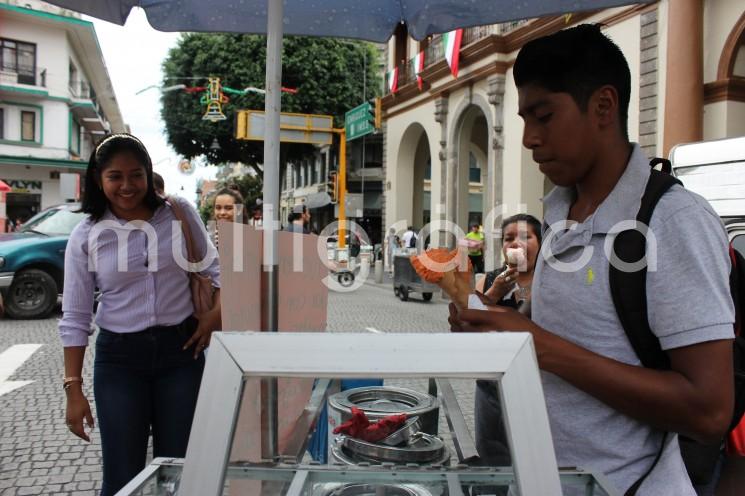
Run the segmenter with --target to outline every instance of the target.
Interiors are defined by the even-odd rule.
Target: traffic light
[[[331,203],[337,203],[339,190],[338,185],[338,172],[329,172],[328,176],[327,187],[327,193],[331,199]]]
[[[370,105],[368,112],[370,113],[368,119],[371,126],[377,131],[381,130],[382,124],[382,105],[380,96],[369,101]]]

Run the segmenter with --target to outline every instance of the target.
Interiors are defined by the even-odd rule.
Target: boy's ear
[[[595,91],[591,99],[592,109],[595,116],[600,127],[604,128],[612,125],[618,121],[618,94],[616,89],[610,85],[605,85]]]

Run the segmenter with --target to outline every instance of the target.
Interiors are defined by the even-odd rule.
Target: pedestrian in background
[[[164,178],[158,173],[153,171],[153,184],[156,194],[161,197],[165,198],[166,194],[165,193],[165,189]]]
[[[213,218],[216,222],[212,235],[214,245],[217,247],[219,243],[219,232],[218,225],[219,221],[236,222],[242,223],[243,217],[243,212],[242,212],[244,201],[242,196],[238,190],[230,188],[223,188],[217,192],[214,198],[213,207]]]
[[[417,239],[418,239],[417,235],[413,226],[409,226],[406,231],[403,235],[403,247],[408,248],[416,248]]]
[[[100,291],[96,323],[100,329],[96,341],[93,380],[103,459],[102,496],[112,496],[145,467],[149,432],[153,433],[153,453],[155,457],[181,457],[185,455],[204,365],[203,350],[209,343],[212,332],[220,326],[219,264],[216,256],[202,274],[210,278],[214,288],[212,308],[195,317],[187,270],[181,267],[173,255],[172,224],[176,219],[171,206],[155,193],[151,160],[141,141],[129,134],[115,134],[103,139],[91,156],[86,174],[82,210],[89,215],[72,232],[66,248],[63,311],[59,331],[64,351],[64,388],[67,400],[66,423],[71,432],[89,442],[83,423],[93,428],[93,419],[89,403],[82,389],[84,354],[90,337],[95,289]],[[185,215],[199,259],[215,253],[196,210],[184,200],[173,198]],[[127,251],[123,268],[118,265],[124,247]],[[181,252],[187,252],[181,237]]]
[[[478,223],[472,223],[470,226],[470,231],[465,237],[468,244],[468,255],[474,270],[474,274],[484,273],[484,259],[483,255],[484,237],[483,233],[480,231],[480,227]]]
[[[263,203],[261,199],[257,199],[253,209],[252,215],[248,222],[249,225],[255,228],[259,228],[263,226]]]
[[[389,230],[385,240],[386,245],[385,249],[386,257],[386,268],[387,272],[392,273],[394,264],[394,257],[397,249],[401,247],[401,241],[399,237],[396,233],[395,228],[391,227]]]
[[[288,219],[289,224],[283,229],[286,231],[306,234],[310,234],[309,225],[311,214],[305,204],[299,204],[294,206],[291,214],[289,214]]]

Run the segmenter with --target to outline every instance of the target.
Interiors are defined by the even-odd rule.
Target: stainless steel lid
[[[339,443],[355,456],[361,456],[383,462],[404,463],[429,463],[441,457],[446,448],[441,438],[420,432],[412,435],[407,444],[403,446],[388,446],[369,442],[345,436],[339,437]]]
[[[394,462],[387,462],[357,454],[353,454],[336,442],[331,446],[331,459],[346,465],[358,465],[361,463],[366,462],[372,465],[380,465]],[[450,451],[446,448],[438,459],[429,462],[416,464],[422,466],[448,466],[450,463]],[[412,462],[404,462],[402,463],[395,463],[395,465],[405,465]]]
[[[431,496],[431,492],[423,486],[411,484],[346,484],[333,487],[325,487],[322,496],[404,496]]]
[[[359,408],[369,415],[376,417],[399,413],[405,413],[410,416],[421,415],[439,407],[439,402],[435,397],[409,389],[385,386],[368,387],[351,389],[337,393],[331,396],[328,401],[330,407],[343,412],[350,413],[353,406]]]
[[[421,423],[418,417],[412,417],[407,419],[403,426],[379,442],[381,444],[391,446],[397,446],[407,442],[412,436],[421,430]]]

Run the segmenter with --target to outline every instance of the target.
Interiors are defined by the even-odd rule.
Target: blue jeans
[[[149,434],[152,427],[153,441],[153,453],[155,457],[181,457],[185,456],[205,360],[203,353],[194,361],[192,348],[182,351],[182,347],[196,329],[197,321],[192,316],[177,326],[153,327],[136,333],[122,334],[101,329],[97,338],[94,368],[94,393],[102,445],[103,475],[102,496],[112,496],[145,467]]]

